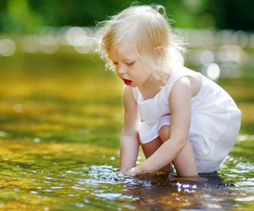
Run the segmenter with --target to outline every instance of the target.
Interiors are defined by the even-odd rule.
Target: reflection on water
[[[107,207],[111,210],[177,210],[181,209],[222,210],[230,210],[238,208],[244,208],[245,204],[241,205],[241,203],[253,202],[254,187],[253,178],[241,178],[241,182],[237,182],[234,184],[223,182],[222,178],[216,173],[212,174],[202,175],[198,178],[180,178],[161,173],[139,175],[134,177],[119,174],[118,169],[108,165],[92,165],[87,158],[87,154],[81,157],[85,160],[77,162],[77,157],[71,158],[67,156],[61,156],[57,155],[51,160],[44,156],[36,163],[24,165],[26,162],[19,158],[19,162],[7,158],[1,168],[6,170],[1,175],[0,195],[2,208],[21,210],[26,210],[42,208],[45,210],[73,210],[84,207],[89,210],[102,210]],[[228,170],[227,177],[233,181],[242,174],[252,171],[254,166],[250,164],[248,166],[240,167],[244,171]],[[67,145],[61,150],[63,154],[68,154]],[[76,147],[76,152],[79,154],[86,151]],[[94,152],[93,157],[100,159]],[[228,162],[234,162],[233,159],[228,159]],[[26,155],[26,151],[19,154]]]
[[[131,181],[125,186],[126,190],[125,189],[124,194],[135,196],[139,200],[136,200],[136,206],[148,209],[151,208],[156,207],[160,210],[168,210],[189,209],[196,209],[209,210],[212,208],[223,209],[224,206],[228,208],[236,206],[230,199],[238,193],[233,193],[229,190],[224,187],[227,186],[223,184],[221,178],[216,174],[206,175],[202,175],[202,177],[193,179],[189,178],[184,178],[170,177],[167,175],[141,175],[135,178],[137,183]]]
[[[174,175],[168,175],[161,173],[139,175],[134,177],[121,175],[118,171],[119,163],[119,143],[122,127],[122,103],[121,99],[122,85],[113,72],[103,71],[103,64],[95,56],[83,55],[57,54],[50,56],[43,54],[18,54],[11,57],[0,57],[1,76],[0,81],[0,178],[0,208],[6,210],[136,210],[252,210],[254,198],[253,129],[254,122],[253,103],[253,81],[249,79],[219,79],[218,83],[226,89],[235,99],[243,114],[241,131],[235,146],[233,150],[227,158],[217,174],[202,175],[198,178],[179,178]],[[140,152],[139,162],[144,161],[144,155]]]

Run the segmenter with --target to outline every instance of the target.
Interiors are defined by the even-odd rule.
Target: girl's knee
[[[150,142],[143,144],[141,142],[141,146],[146,158],[150,157],[161,145],[162,143],[159,137]]]
[[[169,125],[165,125],[161,127],[159,131],[159,135],[162,142],[163,142],[167,141],[170,137],[170,126]]]

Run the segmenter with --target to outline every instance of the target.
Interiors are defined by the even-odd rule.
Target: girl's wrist
[[[138,174],[143,173],[141,169],[140,170],[140,166],[135,166],[137,167],[134,167],[125,172],[125,174],[129,175],[134,174]]]
[[[134,172],[134,174],[138,174],[142,173],[140,167],[141,166],[136,166]]]

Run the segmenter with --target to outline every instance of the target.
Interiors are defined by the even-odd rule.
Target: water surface
[[[236,144],[217,174],[202,175],[198,178],[179,178],[174,175],[166,175],[160,172],[132,177],[119,174],[119,143],[123,121],[121,93],[123,84],[112,71],[104,71],[103,63],[95,55],[57,54],[53,55],[16,53],[13,57],[0,57],[0,69],[1,73],[0,84],[0,164],[1,168],[0,177],[0,209],[5,210],[198,210],[254,210],[254,166],[253,162],[254,134],[253,92],[254,88],[253,79],[219,79],[218,83],[232,95],[242,112],[242,127]],[[145,158],[141,152],[137,162],[142,162]]]

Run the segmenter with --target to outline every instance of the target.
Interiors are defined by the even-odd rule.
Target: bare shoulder
[[[123,91],[123,99],[126,100],[124,99],[133,100],[131,99],[135,100],[133,94],[132,88],[129,86],[124,86]]]
[[[132,88],[130,86],[126,86],[126,84],[123,89],[123,96],[128,95],[133,95],[132,92]]]
[[[173,86],[169,96],[169,101],[170,109],[172,112],[178,110],[183,109],[186,107],[190,106],[190,103],[192,95],[192,90],[191,79],[190,81],[189,77],[183,77],[179,79],[178,79]]]
[[[123,99],[124,107],[129,106],[136,106],[136,101],[135,101],[132,89],[130,86],[124,86],[123,91]]]
[[[193,97],[197,95],[201,87],[201,76],[199,75],[195,75],[197,76],[189,76],[183,77],[178,80],[177,80],[172,89],[173,93],[175,91],[177,91],[179,95],[179,92],[186,92],[191,94],[191,97]]]
[[[180,93],[187,92],[191,92],[191,81],[189,77],[183,77],[179,79],[178,79],[173,86],[172,89],[171,93],[173,93],[171,94],[177,93],[178,96]]]

